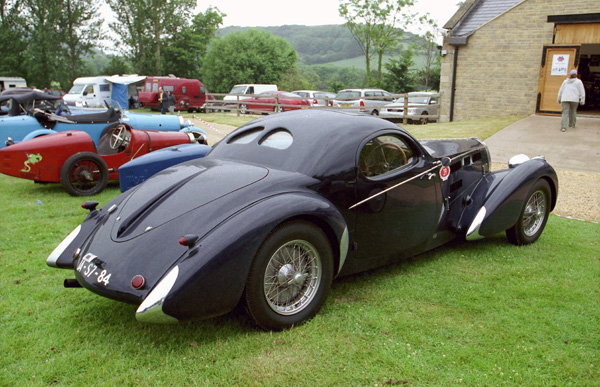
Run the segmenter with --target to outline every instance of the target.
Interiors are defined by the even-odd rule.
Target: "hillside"
[[[308,65],[327,64],[360,68],[364,68],[364,57],[361,49],[346,26],[340,25],[307,26],[295,25],[285,25],[276,27],[256,27],[259,29],[264,30],[288,40],[298,52],[300,64]],[[219,36],[223,36],[234,32],[245,31],[248,27],[234,27],[220,28]],[[409,32],[404,32],[403,47],[415,41],[419,37]]]

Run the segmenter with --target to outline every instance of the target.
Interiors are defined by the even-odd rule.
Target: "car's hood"
[[[119,206],[118,216],[111,232],[111,238],[117,242],[131,239],[151,230],[155,231],[162,226],[189,212],[217,201],[266,177],[269,172],[266,168],[225,161],[204,159],[181,164],[163,171],[134,189],[131,193]]]

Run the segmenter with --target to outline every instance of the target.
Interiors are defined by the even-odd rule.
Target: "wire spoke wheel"
[[[87,196],[94,195],[102,191],[106,186],[108,179],[108,170],[106,164],[102,158],[95,154],[86,152],[70,156],[61,169],[61,183],[66,191],[73,196]]]
[[[536,191],[529,199],[526,205],[523,215],[523,230],[524,234],[530,237],[536,233],[540,228],[545,218],[546,207],[547,205],[545,197],[540,191]]]
[[[258,325],[267,330],[281,330],[300,324],[313,317],[322,306],[330,289],[333,277],[333,254],[329,240],[321,229],[306,221],[292,221],[279,226],[267,237],[257,252],[251,265],[245,289],[246,310]]]
[[[321,281],[322,264],[320,256],[314,246],[305,241],[295,240],[284,245],[273,255],[268,263],[265,273],[264,294],[268,304],[274,312],[284,315],[295,314],[305,308],[314,298]]]
[[[510,243],[517,245],[524,245],[532,243],[536,241],[542,233],[548,219],[551,206],[551,192],[550,187],[547,181],[540,178],[532,187],[523,206],[518,220],[516,224],[510,228],[506,230],[507,237]]]

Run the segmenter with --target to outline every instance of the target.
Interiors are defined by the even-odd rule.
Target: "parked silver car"
[[[394,100],[393,94],[381,89],[368,89],[349,89],[341,90],[331,102],[330,105],[335,108],[340,108],[352,110],[358,110],[373,115],[379,115],[381,109]]]
[[[335,93],[329,92],[310,90],[297,90],[292,92],[293,93],[301,97],[309,100],[311,106],[316,107],[325,107],[336,95]]]
[[[439,94],[431,92],[413,92],[408,94],[408,101],[407,118],[409,123],[414,123],[425,124],[433,121],[437,121],[439,112]],[[402,121],[404,117],[404,97],[400,97],[393,103],[387,105],[380,111],[380,116],[391,121]]]

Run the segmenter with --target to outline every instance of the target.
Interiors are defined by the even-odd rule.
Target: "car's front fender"
[[[226,219],[193,246],[178,262],[178,276],[162,306],[163,312],[180,320],[198,317],[208,317],[229,312],[237,305],[244,291],[251,264],[258,249],[270,233],[279,225],[286,222],[301,219],[311,222],[323,230],[331,242],[337,272],[341,269],[348,250],[348,229],[342,216],[334,206],[324,199],[313,194],[297,192],[275,195],[258,201]]]
[[[550,210],[554,208],[556,204],[558,189],[558,179],[555,171],[544,159],[533,159],[510,169],[494,172],[485,176],[473,193],[471,197],[467,199],[470,203],[464,213],[460,223],[459,229],[466,230],[466,238],[471,240],[492,235],[506,230],[516,224],[528,194],[534,183],[540,179],[546,179],[551,189]]]
[[[26,135],[21,141],[25,141],[31,139],[41,136],[51,134],[57,133],[56,131],[48,129],[39,129],[31,132]]]

